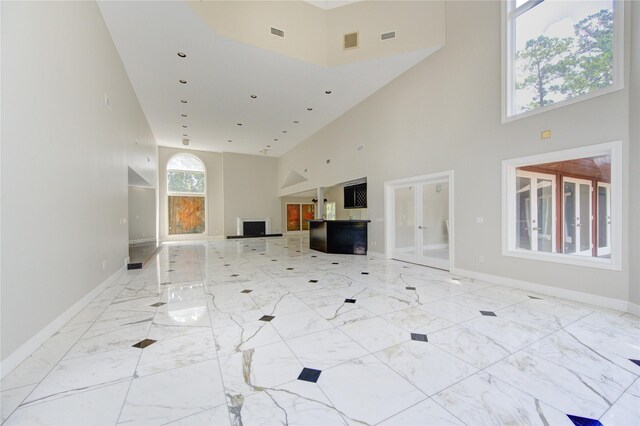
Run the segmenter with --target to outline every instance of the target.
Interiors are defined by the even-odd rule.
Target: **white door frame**
[[[454,270],[454,244],[455,240],[454,207],[454,170],[449,170],[440,172],[389,181],[384,183],[385,226],[385,257],[392,260],[395,243],[395,213],[394,190],[399,187],[406,186],[413,184],[434,183],[441,181],[448,180],[449,188],[449,271]]]
[[[588,185],[589,189],[589,209],[587,226],[589,227],[589,249],[584,251],[580,251],[581,241],[580,229],[583,225],[581,219],[576,217],[574,228],[576,251],[572,254],[582,256],[592,256],[592,251],[594,243],[593,238],[593,222],[594,216],[592,199],[594,190],[592,181],[583,179],[567,177],[563,177],[562,188],[562,205],[564,222],[563,229],[566,227],[566,216],[565,205],[566,201],[564,189],[564,183],[566,182],[574,184],[576,193],[575,202],[575,213],[580,216],[580,196],[579,185]],[[563,249],[564,247],[564,242],[565,232],[563,232],[562,241]]]
[[[597,247],[597,255],[600,256],[607,255],[611,254],[611,184],[603,182],[597,182],[597,189],[601,188],[606,188],[606,207],[605,209],[607,217],[607,237],[606,246],[602,247]],[[600,201],[598,191],[597,196],[597,203],[596,205],[597,209],[594,215],[598,224]],[[600,243],[599,239],[597,239],[598,246]],[[599,237],[599,231],[598,234]]]

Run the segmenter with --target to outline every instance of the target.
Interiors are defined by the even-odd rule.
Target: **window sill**
[[[520,258],[539,261],[558,263],[567,265],[578,266],[609,270],[620,271],[622,270],[621,266],[613,258],[609,259],[596,258],[588,256],[573,255],[553,253],[533,252],[526,250],[503,250],[502,254],[503,256]]]
[[[600,89],[572,98],[534,109],[529,111],[507,116],[506,115],[505,111],[503,111],[502,124],[510,123],[515,121],[533,116],[560,108],[598,97],[604,95],[612,93],[623,89],[625,87],[621,84],[615,84],[608,87]]]

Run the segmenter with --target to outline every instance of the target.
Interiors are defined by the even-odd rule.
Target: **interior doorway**
[[[453,171],[439,173],[392,181],[385,183],[386,241],[386,257],[451,271],[453,260]]]

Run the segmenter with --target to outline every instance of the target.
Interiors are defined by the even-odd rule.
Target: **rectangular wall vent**
[[[345,34],[344,37],[344,49],[348,49],[357,48],[358,46],[358,32],[354,32],[354,33]]]
[[[380,37],[382,42],[383,41],[393,39],[396,37],[396,32],[394,31],[390,31],[388,32],[382,33]]]
[[[285,34],[283,30],[278,29],[274,27],[271,27],[270,30],[272,35],[273,35],[284,38]]]

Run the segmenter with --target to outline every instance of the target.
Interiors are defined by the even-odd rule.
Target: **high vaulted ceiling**
[[[269,28],[265,28],[264,40],[258,40],[254,43],[221,36],[212,23],[203,18],[203,9],[208,7],[207,3],[189,4],[183,1],[153,1],[131,2],[103,1],[99,6],[151,128],[161,146],[182,147],[182,138],[189,138],[189,148],[210,151],[280,156],[337,118],[441,47],[439,36],[421,44],[425,47],[382,56],[370,54],[372,58],[334,66],[324,66],[258,46],[265,40],[271,42]],[[363,6],[360,2],[329,10],[318,9],[304,2],[296,2],[321,13]],[[221,2],[211,2],[212,7],[220,7]],[[388,29],[395,30],[393,22],[389,22]],[[420,21],[409,23],[418,28]],[[177,56],[182,51],[187,57]]]

